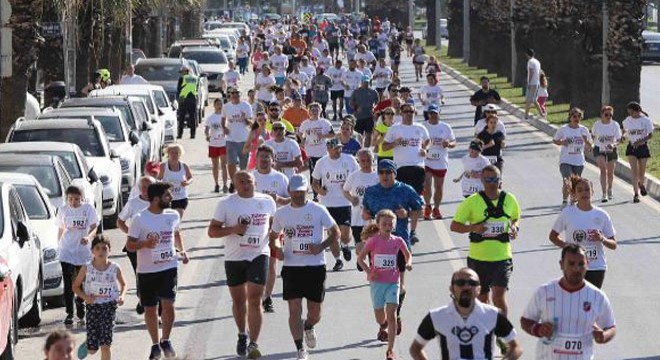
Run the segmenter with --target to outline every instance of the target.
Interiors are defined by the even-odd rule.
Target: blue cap
[[[294,174],[289,181],[289,190],[292,191],[307,191],[309,186],[308,182],[305,176],[304,176],[300,174]]]
[[[362,82],[369,82],[371,79],[369,75],[365,74],[364,74],[361,79]]]
[[[435,104],[430,104],[427,110],[428,113],[434,112],[438,114],[440,113],[440,108]]]
[[[385,170],[391,170],[396,176],[397,171],[397,167],[395,163],[391,160],[387,159],[382,159],[378,164],[378,171]]]

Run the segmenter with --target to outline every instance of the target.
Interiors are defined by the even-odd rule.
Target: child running
[[[109,260],[109,256],[111,248],[110,241],[105,235],[101,234],[94,237],[92,244],[93,259],[81,268],[73,285],[74,293],[85,301],[86,307],[86,322],[87,340],[83,342],[78,350],[78,359],[84,359],[88,354],[94,354],[101,348],[101,360],[111,360],[111,351],[110,347],[112,343],[115,321],[115,315],[117,307],[123,305],[126,292],[126,284],[120,267],[115,263]]]
[[[372,301],[376,320],[380,327],[377,337],[379,341],[387,341],[386,360],[392,360],[396,359],[393,348],[398,331],[396,319],[396,312],[398,307],[400,287],[399,283],[400,275],[398,264],[398,253],[402,254],[408,271],[412,270],[411,259],[411,254],[406,245],[405,241],[400,237],[392,235],[396,219],[396,215],[390,210],[385,209],[378,212],[376,216],[376,223],[366,226],[363,232],[363,236],[370,236],[365,245],[358,256],[358,263],[365,272],[370,283]],[[368,255],[371,259],[371,265],[367,265],[365,260]]]

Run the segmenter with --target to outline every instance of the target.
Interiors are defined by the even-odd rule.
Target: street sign
[[[8,0],[0,0],[0,26],[4,26],[9,20],[10,18],[12,13],[12,9],[10,4]]]
[[[303,23],[307,24],[310,23],[312,16],[312,14],[308,12],[305,12],[303,15]]]
[[[42,25],[42,35],[45,37],[57,37],[62,35],[62,24],[59,22],[44,22]]]
[[[1,27],[0,30],[0,77],[11,77],[13,72],[12,67],[13,52],[12,43],[12,28]]]

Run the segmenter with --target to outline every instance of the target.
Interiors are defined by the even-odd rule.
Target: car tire
[[[44,299],[45,303],[49,305],[47,306],[50,308],[60,308],[65,306],[64,295],[59,295],[61,296],[57,296],[46,298]]]
[[[0,355],[0,360],[15,360],[15,346],[17,342],[18,338],[18,315],[17,311],[18,307],[18,297],[16,292],[14,295],[14,301],[12,309],[12,317],[7,335],[7,344],[5,348]]]
[[[42,320],[43,302],[42,290],[43,292],[42,280],[41,273],[38,279],[39,286],[34,296],[32,306],[30,310],[19,320],[21,327],[35,327],[39,325]]]

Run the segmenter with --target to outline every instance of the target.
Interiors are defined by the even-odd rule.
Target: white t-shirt
[[[628,132],[629,139],[631,143],[636,141],[647,136],[652,133],[654,128],[653,123],[648,117],[642,116],[638,118],[633,118],[629,116],[623,122],[623,126],[624,130]]]
[[[486,127],[487,123],[485,118],[481,118],[483,119],[478,120],[474,128],[474,134],[477,135],[483,131]],[[501,132],[505,137],[506,135],[506,130],[505,125],[502,121],[502,120],[498,119],[498,121],[496,125],[496,129]]]
[[[350,97],[355,89],[357,89],[360,85],[363,73],[356,69],[352,71],[347,69],[343,76],[343,82],[349,87],[344,89],[344,97]]]
[[[619,125],[616,121],[610,120],[609,124],[605,124],[601,121],[598,121],[593,124],[592,129],[592,133],[594,141],[594,146],[597,146],[602,153],[608,151],[607,145],[613,144],[621,139],[622,135],[621,129]]]
[[[146,209],[133,217],[132,225],[129,229],[128,237],[138,239],[138,242],[144,242],[150,239],[155,238],[159,240],[157,245],[153,249],[146,247],[137,250],[137,256],[138,262],[137,269],[137,273],[156,273],[178,267],[178,255],[175,248],[175,234],[178,230],[180,222],[180,217],[178,211],[171,209],[163,209],[162,214],[156,214]]]
[[[286,75],[286,70],[288,66],[289,61],[287,56],[283,54],[279,54],[281,55],[274,55],[270,58],[271,64],[274,69],[274,76],[278,77],[282,77]]]
[[[364,60],[366,64],[370,64],[375,61],[377,60],[373,52],[367,50],[363,53],[359,53],[359,51],[356,55],[356,61],[358,61],[361,59],[363,59]]]
[[[420,88],[420,93],[425,100],[425,104],[428,109],[428,105],[434,104],[441,107],[441,99],[443,95],[443,91],[441,87],[437,84],[433,86],[427,84]]]
[[[293,72],[289,74],[289,78],[293,80],[298,80],[300,83],[300,92],[303,96],[305,94],[308,86],[311,79],[306,73],[302,72],[297,73]]]
[[[480,172],[487,166],[491,164],[487,158],[480,154],[477,157],[473,158],[468,154],[462,158],[463,170],[464,168],[464,174],[461,180],[461,184],[463,196],[468,196],[479,191],[483,191],[483,184],[480,178],[473,178],[469,176],[469,173],[473,171]]]
[[[124,206],[118,217],[121,220],[125,222],[127,227],[130,229],[132,221],[132,218],[140,212],[148,208],[150,203],[146,200],[141,199],[139,195],[137,197],[131,198],[128,201]]]
[[[354,157],[348,154],[340,153],[339,159],[331,159],[328,154],[317,161],[312,174],[312,178],[320,181],[322,187],[326,187],[327,193],[325,196],[320,196],[320,203],[327,207],[343,207],[350,206],[350,203],[343,194],[343,187],[349,175],[358,169],[358,164]]]
[[[527,64],[528,74],[531,73],[532,75],[529,82],[528,81],[528,85],[539,85],[540,83],[540,77],[541,65],[539,61],[535,58],[530,58],[532,59],[529,59]]]
[[[320,56],[317,61],[317,66],[321,66],[328,70],[333,64],[333,60],[331,56]]]
[[[320,137],[321,136],[329,134],[333,131],[332,124],[326,119],[320,118],[316,120],[308,119],[303,121],[298,131],[304,136],[304,146],[308,156],[319,158],[325,156],[327,152],[326,140]]]
[[[353,196],[359,197],[359,204],[356,206],[352,206],[351,226],[364,226],[364,221],[362,218],[363,207],[362,202],[366,189],[371,186],[379,184],[378,173],[374,171],[366,173],[359,169],[350,174],[342,189],[348,192]]]
[[[272,195],[274,194],[278,196],[287,198],[289,197],[288,190],[288,178],[282,173],[272,168],[268,174],[262,174],[256,169],[251,172],[255,178],[255,190],[268,195]]]
[[[79,266],[85,264],[92,259],[91,248],[91,240],[85,245],[81,244],[81,239],[89,234],[92,225],[97,224],[99,220],[93,206],[87,203],[83,203],[77,208],[73,208],[65,204],[59,208],[57,216],[57,223],[59,228],[64,230],[58,246],[59,256],[59,261]]]
[[[223,127],[222,126],[222,114],[213,113],[207,118],[206,122],[205,127],[209,129],[209,146],[214,147],[222,147],[226,146],[226,141]]]
[[[328,229],[336,225],[336,224],[326,208],[309,200],[305,206],[298,208],[294,208],[290,205],[279,208],[275,213],[273,220],[272,230],[276,232],[284,232],[283,243],[284,261],[282,266],[291,266],[295,267],[310,266],[325,266],[325,250],[316,255],[312,255],[309,249],[309,244],[318,244],[324,241],[324,229]]]
[[[273,139],[266,141],[265,145],[271,146],[275,152],[275,162],[290,162],[295,160],[295,158],[301,156],[300,148],[297,142],[293,140],[285,137],[283,142],[278,142]],[[290,179],[295,173],[295,168],[291,167],[284,167],[281,171]]]
[[[255,84],[259,87],[257,91],[256,98],[261,101],[268,102],[272,102],[274,99],[274,94],[270,91],[270,87],[277,84],[273,75],[265,76],[260,72],[256,77]]]
[[[229,130],[229,134],[226,134],[226,141],[237,142],[244,142],[247,140],[249,132],[249,127],[244,121],[253,117],[252,108],[248,102],[241,101],[237,104],[230,102],[224,104],[222,111],[222,117],[225,118],[225,125]]]
[[[391,79],[393,74],[393,72],[391,68],[387,66],[384,67],[376,66],[373,76],[375,88],[385,88],[391,83]]]
[[[593,360],[593,325],[597,324],[601,329],[607,329],[615,326],[614,315],[608,298],[603,292],[588,282],[580,290],[571,292],[564,290],[557,279],[547,284],[541,286],[535,293],[522,316],[532,321],[556,323],[556,331],[554,339],[550,344],[545,344],[546,339],[542,338],[538,340],[534,359],[541,360],[556,360],[560,359],[581,360]],[[558,357],[557,352],[564,355]]]
[[[561,146],[560,157],[560,164],[569,164],[575,166],[583,166],[585,163],[584,149],[586,145],[583,136],[591,142],[591,135],[588,129],[584,126],[580,124],[577,128],[570,128],[568,123],[559,128],[555,134],[554,139],[559,140],[565,139],[568,140],[568,145]]]
[[[225,82],[228,88],[229,87],[235,87],[237,88],[241,79],[240,73],[238,71],[234,70],[227,70],[229,71],[225,72],[222,78]]]
[[[600,231],[607,238],[611,238],[616,234],[610,216],[602,209],[594,206],[591,211],[584,211],[573,205],[565,208],[561,211],[553,226],[553,230],[560,233],[564,232],[564,240],[568,243],[576,243],[584,247],[589,261],[589,270],[607,270],[607,264],[605,256],[603,243],[592,238],[591,231]]]
[[[373,76],[373,74],[371,70],[368,66],[363,67],[359,67],[359,65],[356,69],[361,72],[362,72],[363,76],[366,76],[371,79]]]
[[[239,44],[236,49],[236,57],[240,59],[241,58],[245,58],[249,56],[249,50],[250,50],[248,45],[244,43],[245,44]]]
[[[135,74],[131,76],[127,75],[122,76],[119,83],[122,85],[136,85],[149,84],[149,82],[140,75]]]
[[[343,77],[347,70],[343,66],[338,69],[336,67],[332,67],[325,70],[326,75],[331,78],[332,82],[332,87],[329,89],[332,91],[337,91],[344,90],[344,87],[342,83]]]
[[[431,124],[427,121],[422,124],[428,131],[430,139],[430,144],[425,161],[425,165],[432,169],[440,170],[443,169],[447,169],[449,160],[447,148],[442,145],[443,141],[455,141],[455,136],[450,125],[444,122],[440,121],[436,125]]]
[[[393,149],[393,159],[398,168],[405,166],[424,166],[424,157],[419,154],[425,141],[429,139],[429,134],[426,128],[419,124],[415,123],[408,125],[401,123],[391,126],[384,138],[384,142],[393,143],[397,138],[402,138],[402,143]]]
[[[244,235],[232,234],[224,237],[225,249],[225,261],[251,261],[258,256],[270,254],[268,235],[270,220],[276,209],[276,205],[271,196],[261,193],[255,192],[253,198],[243,198],[236,194],[230,195],[220,200],[217,205],[214,214],[213,219],[222,223],[227,227],[231,227],[237,225],[240,221],[249,223],[247,229]]]
[[[307,66],[303,66],[302,63],[299,68],[301,73],[305,73],[309,77],[310,81],[316,74],[316,69],[313,65],[309,64]]]

